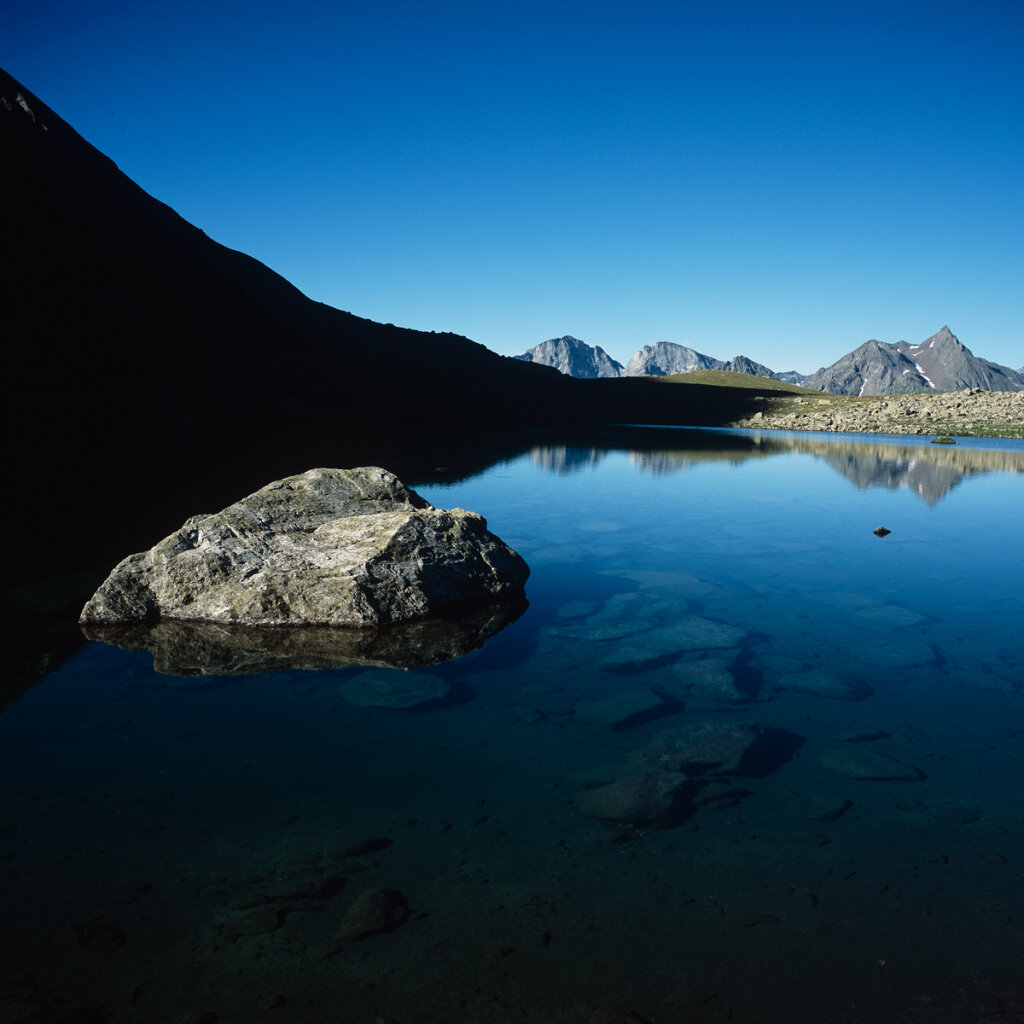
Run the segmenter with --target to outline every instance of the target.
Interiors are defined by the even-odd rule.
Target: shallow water
[[[90,643],[0,715],[3,896],[0,906],[8,1005],[103,1006],[110,1021],[469,1021],[1007,1021],[1024,1019],[1024,656],[1020,645],[1024,608],[1024,443],[973,443],[942,450],[908,439],[679,431],[645,447],[637,430],[624,448],[609,444],[539,447],[460,482],[410,481],[436,506],[473,508],[531,564],[528,611],[475,652],[419,671],[434,698],[409,710],[364,705],[364,669],[189,677],[154,673],[150,654]],[[621,780],[668,769],[682,788],[664,815],[596,818],[593,805],[614,803]],[[348,908],[364,889],[400,892],[409,916],[390,931],[356,940],[338,939]],[[694,755],[665,743],[700,726],[713,738]]]

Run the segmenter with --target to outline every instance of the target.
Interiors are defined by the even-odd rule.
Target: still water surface
[[[473,508],[531,564],[527,612],[473,653],[420,670],[425,702],[402,709],[367,705],[364,669],[187,676],[154,673],[152,656],[92,642],[0,715],[3,976],[10,1007],[64,999],[66,1007],[103,1007],[109,1021],[392,1021],[719,1022],[1024,1021],[1024,444],[975,442],[948,450],[905,439],[679,432],[672,442],[612,444],[540,447],[455,483],[441,471],[412,484],[436,506]],[[356,940],[342,938],[348,909],[364,890],[387,890],[400,908],[394,930]]]

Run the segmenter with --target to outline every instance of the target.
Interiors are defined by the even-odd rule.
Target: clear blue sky
[[[515,354],[547,338],[571,333],[624,361],[642,344],[668,339],[725,359],[741,352],[776,369],[815,370],[868,339],[921,341],[945,323],[978,355],[1017,368],[1024,362],[1024,6],[1018,2],[677,2],[386,0],[167,3],[163,0],[4,0],[0,6],[0,63],[145,188],[218,241],[258,257],[313,298],[379,321],[466,335],[501,353]]]

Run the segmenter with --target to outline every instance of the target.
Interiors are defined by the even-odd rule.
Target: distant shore
[[[731,422],[732,427],[792,430],[1024,438],[1024,392],[991,392],[978,389],[966,389],[955,392],[861,397],[806,393],[757,396],[761,409],[751,416]]]

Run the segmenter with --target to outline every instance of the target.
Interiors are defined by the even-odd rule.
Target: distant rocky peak
[[[967,388],[979,388],[992,391],[1015,391],[1024,389],[1024,380],[1019,372],[976,357],[952,332],[946,324],[940,330],[920,343],[899,342],[892,344],[872,339],[807,379],[806,386],[838,394],[872,395],[915,392],[945,392]]]
[[[940,330],[919,344],[909,346],[909,348],[916,349],[930,349],[952,345],[962,348],[964,347],[957,337],[953,334],[947,325],[943,325]]]
[[[686,346],[660,340],[653,345],[645,345],[630,358],[623,371],[623,376],[664,375],[686,373],[699,369],[717,369],[724,365],[721,360],[706,355]]]
[[[599,346],[592,346],[570,335],[544,341],[514,358],[553,367],[566,375],[586,379],[620,376],[623,366],[614,360]]]

